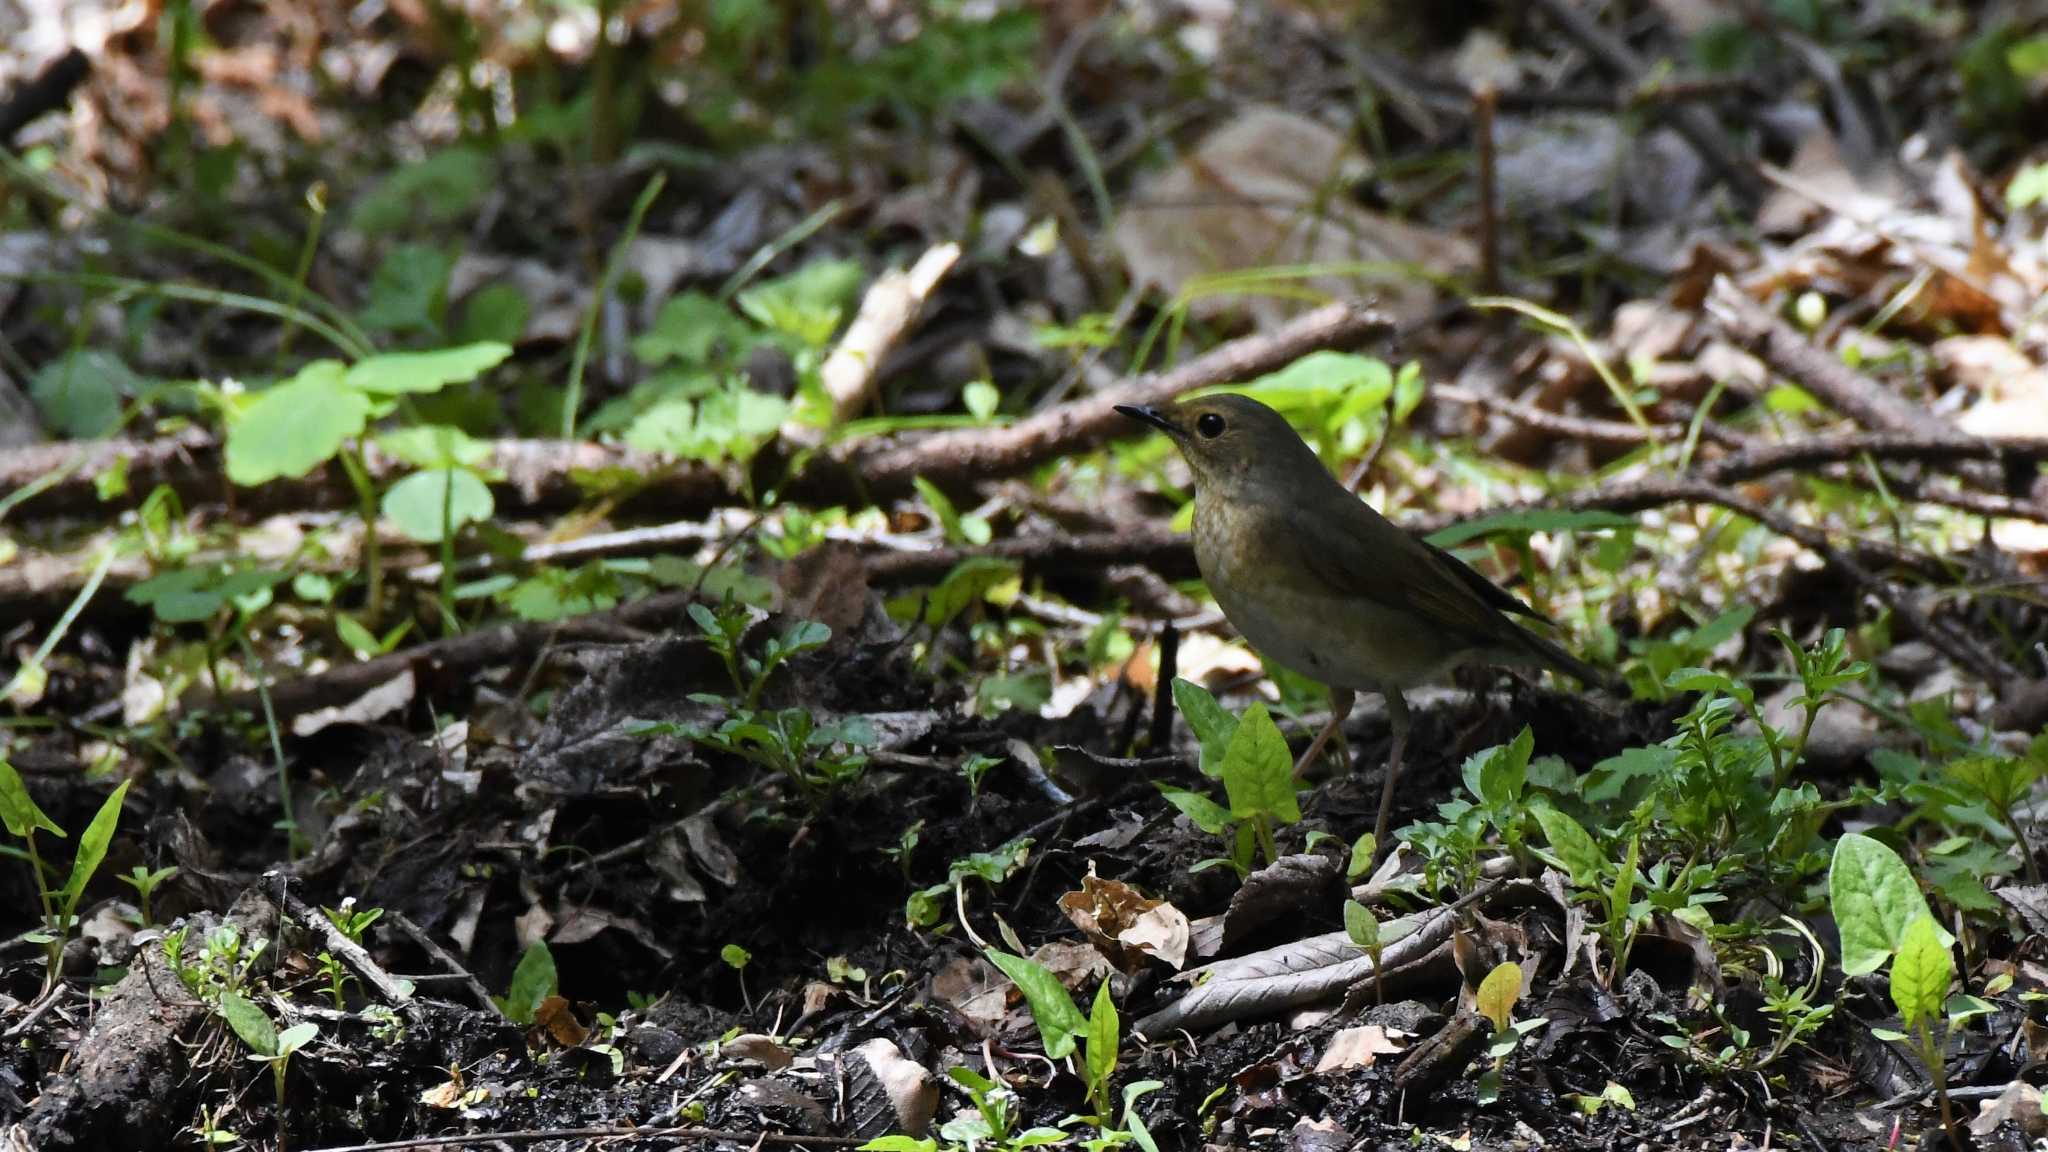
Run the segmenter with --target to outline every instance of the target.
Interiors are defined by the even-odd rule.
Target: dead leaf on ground
[[[1465,238],[1357,207],[1345,200],[1345,188],[1367,171],[1363,155],[1343,136],[1317,121],[1284,109],[1255,105],[1209,134],[1175,166],[1144,181],[1119,219],[1112,237],[1134,280],[1176,295],[1207,275],[1299,265],[1366,264],[1380,266],[1353,276],[1321,275],[1288,283],[1341,297],[1370,293],[1381,307],[1401,319],[1418,318],[1434,306],[1438,294],[1428,279],[1473,267],[1477,250]],[[1263,327],[1275,326],[1300,308],[1299,303],[1253,294],[1204,295],[1192,301],[1191,310],[1202,318],[1241,312]]]
[[[1167,901],[1148,897],[1125,883],[1096,876],[1092,869],[1081,879],[1082,889],[1064,894],[1059,901],[1060,908],[1106,958],[1128,973],[1140,969],[1148,958],[1159,960],[1178,970],[1184,965],[1190,931],[1186,916]]]
[[[992,965],[978,958],[956,957],[933,977],[930,993],[934,999],[949,1006],[963,1018],[978,1037],[993,1036],[999,1029],[1005,1013],[1009,983]]]
[[[1033,951],[1031,958],[1045,967],[1069,990],[1078,989],[1098,979],[1109,977],[1115,972],[1108,960],[1092,946],[1073,941],[1052,941]]]
[[[589,1036],[589,1029],[577,1020],[567,1000],[560,996],[548,996],[535,1008],[534,1025],[544,1029],[560,1046],[573,1048],[582,1045]]]
[[[408,668],[389,680],[371,689],[349,702],[305,713],[293,719],[291,728],[294,735],[301,738],[311,736],[338,724],[366,725],[402,710],[412,702],[416,693],[414,673]]]
[[[1317,1075],[1342,1069],[1371,1067],[1378,1056],[1399,1053],[1404,1046],[1387,1036],[1384,1028],[1378,1025],[1362,1025],[1341,1030],[1334,1035],[1314,1068]]]
[[[757,1033],[748,1033],[737,1036],[719,1046],[719,1052],[723,1056],[738,1060],[748,1060],[758,1063],[771,1070],[778,1070],[789,1066],[794,1057],[790,1050],[772,1037]]]
[[[1970,1131],[1979,1138],[1989,1138],[2005,1123],[2015,1124],[2027,1139],[2036,1139],[2048,1134],[2048,1118],[2043,1115],[2041,1090],[2022,1081],[2012,1081],[1996,1098],[1979,1103],[1979,1115],[1969,1122]]]

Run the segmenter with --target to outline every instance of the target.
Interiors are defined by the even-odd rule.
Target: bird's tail
[[[1619,683],[1609,674],[1590,665],[1572,654],[1556,643],[1528,629],[1516,625],[1515,630],[1526,650],[1540,663],[1580,681],[1590,687],[1613,688]]]

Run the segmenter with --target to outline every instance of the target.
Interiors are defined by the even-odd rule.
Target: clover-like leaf
[[[332,360],[310,363],[290,380],[260,394],[228,427],[225,454],[228,478],[240,486],[254,486],[276,479],[301,477],[332,459],[349,439],[363,433],[372,403],[367,396],[343,384],[344,368]]]
[[[466,524],[488,520],[494,514],[494,501],[488,488],[477,474],[463,467],[420,472],[404,477],[387,490],[382,502],[381,513],[410,539],[422,543],[437,543]]]

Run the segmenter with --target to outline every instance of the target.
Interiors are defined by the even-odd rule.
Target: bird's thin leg
[[[1391,732],[1391,740],[1381,798],[1374,834],[1374,865],[1386,856],[1390,845],[1388,839],[1391,808],[1396,782],[1401,768],[1409,726],[1409,717],[1404,697],[1398,688],[1388,687],[1383,690]]]
[[[1319,732],[1295,764],[1295,773],[1299,774],[1318,757],[1331,738],[1340,731],[1355,703],[1355,693],[1350,690],[1332,687],[1328,690],[1332,712],[1331,719]]]

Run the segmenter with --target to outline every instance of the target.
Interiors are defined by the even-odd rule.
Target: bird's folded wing
[[[1504,609],[1536,614],[1448,554],[1409,535],[1359,502],[1356,517],[1347,509],[1334,514],[1328,505],[1314,518],[1299,508],[1288,513],[1286,527],[1271,544],[1289,550],[1298,567],[1334,595],[1369,601],[1422,618],[1479,648],[1497,643],[1509,626],[1499,613]],[[1329,531],[1334,520],[1343,530]]]

